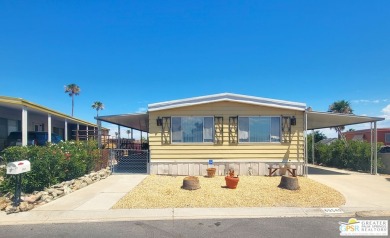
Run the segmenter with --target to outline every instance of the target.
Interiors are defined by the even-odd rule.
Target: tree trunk
[[[183,179],[183,184],[182,188],[188,190],[195,190],[200,188],[199,179],[197,177],[193,176],[188,176]]]
[[[74,108],[74,94],[72,94],[72,116],[73,118]]]
[[[299,187],[298,178],[296,177],[292,177],[283,175],[281,178],[281,181],[278,187],[290,190],[297,190],[301,187]]]

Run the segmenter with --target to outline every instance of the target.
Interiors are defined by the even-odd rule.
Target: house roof
[[[15,109],[20,109],[20,111],[23,107],[23,106],[27,107],[29,111],[31,111],[41,113],[47,113],[60,118],[66,119],[71,122],[96,127],[98,125],[85,121],[79,119],[68,115],[37,104],[31,102],[21,98],[17,98],[4,96],[0,96],[0,106],[2,106]]]
[[[221,93],[212,95],[176,100],[169,101],[151,104],[148,105],[148,111],[156,111],[190,106],[223,101],[243,103],[270,107],[281,108],[300,111],[307,112],[307,130],[327,128],[339,126],[350,125],[384,120],[384,118],[361,116],[350,114],[343,114],[323,112],[306,111],[306,105],[305,103],[294,102],[257,97],[243,95],[228,93]],[[148,132],[148,119],[149,121],[148,112],[141,114],[128,114],[105,116],[99,116],[98,119],[107,122],[143,131]]]
[[[329,146],[329,144],[334,142],[335,141],[339,139],[335,138],[326,138],[328,139],[324,139],[322,140],[317,142],[317,143],[322,144],[328,144]]]
[[[364,129],[360,130],[348,131],[341,133],[347,135],[365,133],[370,133],[371,129]],[[377,128],[377,132],[390,132],[390,128]]]
[[[149,111],[156,111],[175,108],[197,105],[224,101],[233,102],[243,103],[255,105],[271,107],[288,109],[302,111],[306,110],[306,104],[302,103],[287,101],[265,98],[237,94],[227,93],[223,93],[219,94],[216,94],[204,96],[188,98],[184,99],[168,101],[157,103],[147,105]]]

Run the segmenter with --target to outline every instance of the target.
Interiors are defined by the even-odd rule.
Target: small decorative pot
[[[210,178],[215,176],[216,170],[216,168],[207,168],[207,177],[211,177]]]
[[[239,177],[226,176],[225,179],[226,183],[226,187],[231,188],[229,189],[234,189],[236,188],[239,181]]]

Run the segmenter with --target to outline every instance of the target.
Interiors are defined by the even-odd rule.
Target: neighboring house
[[[371,140],[371,131],[370,129],[366,129],[364,130],[360,130],[344,132],[343,133],[345,136],[347,140],[353,140],[370,142]],[[384,144],[385,145],[390,145],[390,128],[378,128],[377,131],[377,141]]]
[[[19,131],[25,132],[25,137],[21,144],[27,145],[27,131],[47,131],[50,136],[52,133],[56,133],[66,140],[78,140],[76,139],[84,140],[94,135],[97,135],[97,128],[96,124],[90,123],[53,110],[20,98],[16,98],[3,96],[0,96],[0,151],[4,148],[4,144],[10,132]]]
[[[227,93],[149,104],[147,113],[104,116],[97,117],[99,120],[142,131],[148,132],[148,136],[150,156],[149,171],[152,174],[183,175],[205,175],[210,162],[216,167],[219,175],[225,174],[230,166],[240,175],[261,175],[268,174],[268,164],[290,163],[297,167],[298,174],[305,173],[303,164],[307,163],[305,153],[305,131],[316,129],[327,128],[338,125],[347,125],[380,121],[384,118],[364,117],[353,115],[308,111],[304,103],[286,101],[242,95]]]
[[[326,138],[328,139],[324,139],[322,140],[317,142],[317,143],[322,144],[329,145],[334,142],[338,140],[337,138]]]

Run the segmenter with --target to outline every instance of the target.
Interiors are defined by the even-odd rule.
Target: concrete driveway
[[[340,208],[351,208],[371,210],[390,210],[390,175],[372,175],[364,173],[353,172],[349,171],[323,167],[319,166],[309,166],[309,178],[326,185],[335,189],[344,195],[347,203]]]

